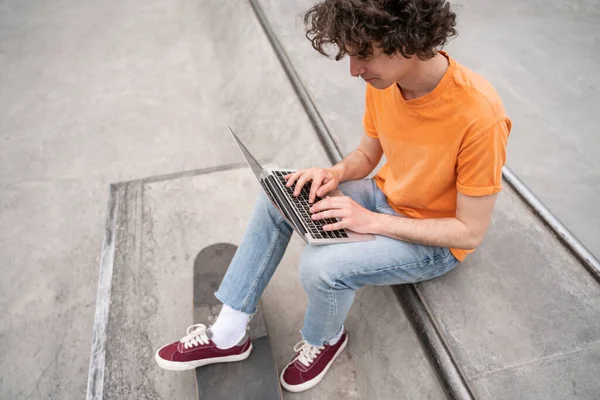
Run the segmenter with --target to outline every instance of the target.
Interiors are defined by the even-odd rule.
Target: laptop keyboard
[[[311,236],[316,239],[325,239],[348,238],[348,234],[344,229],[329,231],[324,231],[322,228],[323,225],[332,224],[338,222],[337,219],[329,218],[318,220],[312,220],[311,218],[309,198],[310,182],[304,185],[299,195],[294,197],[293,192],[294,188],[285,186],[287,182],[284,177],[284,176],[293,172],[294,171],[273,171],[273,173],[282,185],[286,192],[289,198],[294,204],[296,209],[300,214],[306,226],[309,228]],[[323,198],[316,196],[315,203]]]

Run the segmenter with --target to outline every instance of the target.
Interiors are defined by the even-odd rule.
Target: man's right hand
[[[287,180],[286,187],[293,187],[295,182],[294,195],[298,196],[302,188],[307,182],[312,181],[309,196],[309,203],[314,203],[316,197],[322,197],[327,193],[337,188],[342,177],[342,171],[332,168],[322,168],[312,167],[314,168],[299,170],[284,177]]]

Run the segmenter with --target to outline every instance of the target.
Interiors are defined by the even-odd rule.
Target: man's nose
[[[357,77],[364,73],[364,68],[361,64],[360,60],[359,60],[355,57],[350,57],[350,72],[353,77]]]

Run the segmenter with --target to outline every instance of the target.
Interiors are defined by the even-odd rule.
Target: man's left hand
[[[318,220],[326,218],[337,218],[341,220],[333,224],[324,225],[323,229],[327,231],[341,229],[345,228],[358,233],[372,233],[377,214],[366,209],[357,203],[351,198],[347,196],[330,196],[314,204],[310,210],[313,214],[311,219]]]

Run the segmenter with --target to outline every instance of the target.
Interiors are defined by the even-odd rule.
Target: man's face
[[[416,57],[404,58],[399,54],[395,54],[391,56],[386,55],[379,47],[374,46],[373,53],[368,59],[362,59],[357,56],[350,56],[350,72],[352,76],[360,77],[377,89],[384,89],[401,80],[411,71],[414,65]]]

